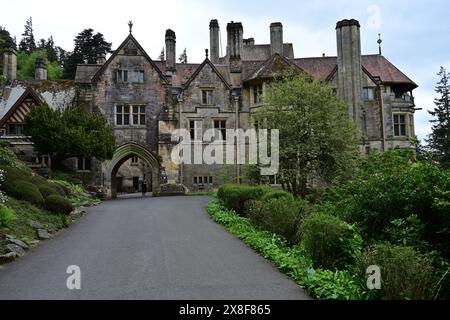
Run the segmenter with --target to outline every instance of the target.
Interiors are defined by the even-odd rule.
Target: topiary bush
[[[57,194],[64,197],[66,196],[70,196],[70,192],[66,192],[66,190],[61,186],[57,184],[49,182],[48,185],[50,188],[57,192]]]
[[[268,201],[274,199],[276,199],[285,198],[285,199],[293,201],[294,200],[294,196],[290,193],[286,191],[282,190],[274,190],[272,191],[266,193],[266,194],[262,196],[261,200],[264,201]]]
[[[19,200],[23,200],[29,202],[38,206],[42,206],[44,199],[42,195],[37,186],[36,186],[29,182],[25,181],[19,181],[14,182],[10,184],[9,190],[6,191],[13,197]]]
[[[2,166],[0,167],[4,172],[4,181],[2,184],[2,188],[9,194],[12,189],[14,184],[18,181],[24,181],[31,182],[31,172],[29,173],[21,169],[9,166]]]
[[[72,211],[72,206],[71,202],[67,199],[61,196],[57,195],[51,195],[45,199],[45,206],[44,204],[45,209],[54,213],[63,214],[69,215]]]
[[[363,242],[361,237],[357,232],[354,227],[348,224],[336,217],[326,214],[318,213],[312,215],[304,221],[300,228],[301,236],[301,242],[309,256],[313,259],[315,267],[332,270],[337,269],[344,269],[354,264],[362,249]]]
[[[240,185],[228,184],[220,187],[218,191],[218,197],[226,208],[233,210],[237,213],[244,216],[247,214],[246,207],[247,202],[253,200],[260,200],[264,195],[272,190],[271,188],[264,186],[256,186]]]
[[[49,197],[49,196],[56,195],[60,195],[57,191],[52,188],[49,184],[38,184],[37,186],[39,190],[44,198],[45,199]]]
[[[253,223],[265,230],[282,236],[292,245],[298,244],[298,232],[300,223],[311,213],[312,209],[308,202],[301,200],[295,200],[291,197],[283,196],[279,198],[274,198],[267,200],[255,201],[251,201],[248,206],[248,216]]]
[[[14,210],[4,206],[0,206],[0,227],[9,227],[12,221],[13,221],[16,219],[16,215]]]
[[[435,275],[436,271],[433,265],[433,260],[430,256],[421,254],[412,247],[399,246],[395,246],[388,244],[380,244],[368,249],[361,255],[358,263],[363,273],[370,266],[375,265],[380,267],[381,271],[381,298],[389,300],[424,300],[433,299],[436,294],[437,285],[439,280]]]

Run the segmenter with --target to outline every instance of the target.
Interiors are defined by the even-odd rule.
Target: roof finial
[[[205,49],[206,59],[209,59],[209,49]]]
[[[133,25],[133,22],[130,20],[128,24],[129,28],[129,32],[131,35],[132,31]]]
[[[379,38],[377,42],[379,46],[379,55],[382,55],[382,47],[381,45],[383,41],[382,41],[381,37],[381,33],[377,34],[379,35]]]

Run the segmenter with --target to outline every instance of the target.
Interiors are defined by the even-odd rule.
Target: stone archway
[[[152,174],[151,177],[152,188],[153,192],[159,191],[160,182],[159,175],[160,167],[160,163],[155,155],[150,151],[141,145],[134,143],[128,143],[116,149],[112,159],[106,163],[103,168],[104,182],[103,184],[106,190],[106,198],[113,199],[117,197],[117,182],[115,178],[120,167],[133,156],[137,156],[147,163],[151,169]]]

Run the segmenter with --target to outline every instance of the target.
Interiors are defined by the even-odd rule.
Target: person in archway
[[[141,187],[142,191],[142,195],[144,198],[147,192],[147,183],[145,179],[142,182]]]

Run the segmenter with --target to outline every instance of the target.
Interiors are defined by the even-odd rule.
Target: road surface
[[[109,201],[89,210],[89,214],[50,241],[46,241],[23,258],[0,268],[0,299],[74,299],[115,299],[236,300],[240,299],[253,300],[294,300],[309,299],[296,284],[281,273],[270,263],[231,235],[210,219],[204,208],[210,197],[174,197],[170,198],[134,198]],[[66,281],[71,275],[66,273],[69,266],[79,266],[81,273],[80,282],[82,290],[68,290]]]

